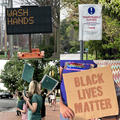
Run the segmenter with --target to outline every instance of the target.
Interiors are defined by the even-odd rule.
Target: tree
[[[59,82],[57,86],[56,85],[57,93],[58,95],[58,91],[60,88],[60,77],[59,73],[60,75],[59,70],[59,66],[60,68],[59,61],[57,60],[53,61],[49,61],[46,65],[44,72],[44,74],[46,74],[52,77],[58,81]]]
[[[80,46],[78,39],[78,31],[76,31],[73,24],[70,23],[73,21],[69,20],[65,20],[67,19],[64,20],[61,22],[60,33],[61,49],[61,53],[67,52],[74,53],[78,51],[79,49],[79,44]]]
[[[110,16],[110,17],[115,18],[119,20],[120,20],[120,1],[118,0],[99,0],[99,4],[100,2],[103,6],[103,10],[104,14]]]
[[[1,77],[3,84],[4,82],[5,87],[7,87],[9,91],[10,90],[12,92],[14,92],[16,89],[21,90],[23,89],[23,86],[24,82],[21,77],[22,76],[22,72],[24,63],[24,61],[20,60],[21,61],[17,60],[12,60],[10,61],[5,64],[5,65],[4,69],[1,74],[0,79]]]

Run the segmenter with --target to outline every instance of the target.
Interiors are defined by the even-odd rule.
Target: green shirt
[[[36,112],[32,113],[31,120],[41,120],[41,115],[42,101],[42,96],[37,94],[34,94],[32,97],[31,103],[32,102],[33,103],[37,103],[37,107]]]
[[[17,108],[21,109],[22,111],[23,109],[23,104],[26,102],[23,100],[19,100],[17,106]]]

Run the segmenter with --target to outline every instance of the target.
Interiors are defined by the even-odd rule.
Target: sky
[[[67,17],[68,15],[67,8],[66,10],[65,8],[61,10],[60,13],[60,17],[61,21]],[[20,0],[13,0],[13,7],[20,7],[21,6],[20,2],[17,2]],[[3,0],[0,0],[0,16],[2,16],[2,5],[1,5]],[[3,7],[3,12],[5,12],[5,7]]]
[[[20,2],[17,2],[20,0],[13,0],[13,7],[20,7],[21,6]],[[2,2],[5,0],[0,0],[0,17],[2,13]],[[3,11],[5,11],[5,7],[3,7]]]
[[[61,21],[67,17],[68,15],[67,8],[66,10],[65,8],[61,10],[60,13],[60,19]]]

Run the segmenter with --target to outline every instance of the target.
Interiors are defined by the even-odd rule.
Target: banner
[[[87,41],[90,40],[102,40],[102,12],[101,14],[102,10],[102,6],[99,4],[80,4],[79,7],[79,40]]]
[[[63,74],[64,82],[67,95],[68,106],[74,111],[75,115],[75,120],[86,120],[94,118],[100,118],[106,116],[118,115],[118,106],[116,94],[114,84],[114,82],[112,78],[112,74],[110,66],[108,66],[106,67],[96,68],[84,71],[79,72],[69,73]]]

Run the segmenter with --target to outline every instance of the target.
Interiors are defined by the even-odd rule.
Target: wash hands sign
[[[90,40],[102,40],[102,6],[99,4],[80,4],[79,7],[79,40],[87,41]]]

